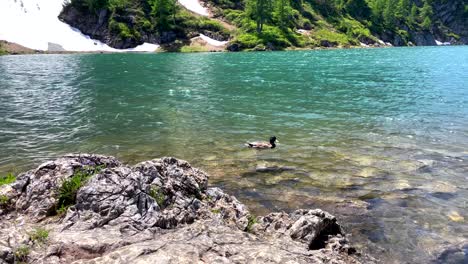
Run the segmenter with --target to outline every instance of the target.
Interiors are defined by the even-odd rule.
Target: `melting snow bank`
[[[122,52],[128,51],[151,52],[156,50],[160,45],[146,43],[131,49],[127,49],[123,50],[115,49],[99,41],[91,39],[90,37],[83,34],[78,30],[60,21],[58,16],[62,9],[65,0],[0,0],[0,39],[16,43],[29,48],[40,50],[49,50],[49,47],[54,47],[54,50],[79,51],[99,51]]]
[[[200,2],[199,0],[178,0],[179,3],[189,10],[200,15],[204,16],[208,16],[209,14],[207,8],[203,7]]]
[[[447,46],[452,44],[449,42],[443,42],[436,40],[435,41],[438,46]]]
[[[219,41],[211,38],[205,35],[201,34],[200,33],[200,37],[209,44],[213,46],[217,46],[217,47],[226,45],[228,41]]]

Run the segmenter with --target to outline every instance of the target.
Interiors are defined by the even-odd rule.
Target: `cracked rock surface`
[[[162,158],[143,162],[133,166],[124,165],[112,157],[85,154],[64,156],[54,161],[46,162],[35,169],[19,175],[14,183],[0,187],[0,194],[8,201],[0,205],[0,264],[20,262],[35,263],[362,263],[364,258],[350,247],[341,227],[334,216],[319,209],[311,210],[298,210],[289,214],[280,212],[258,217],[253,216],[243,204],[218,188],[208,188],[208,175],[184,161],[173,158]],[[77,191],[72,204],[64,208],[58,208],[64,182],[71,180],[84,171],[89,173]],[[40,230],[48,230],[48,236],[40,241],[34,236]]]

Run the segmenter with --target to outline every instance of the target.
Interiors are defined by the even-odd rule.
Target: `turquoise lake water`
[[[31,55],[0,57],[0,175],[33,168],[43,161],[71,152],[91,152],[115,156],[130,164],[163,156],[173,156],[187,160],[211,174],[210,185],[221,187],[236,196],[258,215],[277,210],[290,211],[299,208],[323,208],[336,215],[347,231],[353,244],[387,263],[429,263],[445,245],[459,243],[468,240],[468,47],[435,47],[248,53]],[[272,134],[278,137],[280,144],[275,150],[257,151],[245,148],[242,143],[249,140],[267,140]],[[468,259],[458,258],[461,264]]]

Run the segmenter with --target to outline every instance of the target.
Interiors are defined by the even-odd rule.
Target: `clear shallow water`
[[[385,263],[428,263],[445,244],[467,241],[468,234],[468,47],[429,47],[425,48],[408,48],[258,53],[146,54],[0,56],[0,173],[29,169],[42,161],[70,152],[90,152],[113,155],[128,163],[169,155],[187,160],[211,174],[211,184],[222,187],[239,198],[258,214],[276,210],[290,210],[306,207],[321,207],[337,215],[357,246],[366,248]],[[270,151],[257,151],[244,148],[242,144],[247,140],[266,139],[274,133],[280,141],[278,148]]]

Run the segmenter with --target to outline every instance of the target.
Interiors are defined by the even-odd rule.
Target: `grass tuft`
[[[183,46],[180,50],[180,52],[184,53],[201,52],[208,52],[208,49],[206,47],[200,46]]]
[[[71,178],[64,180],[59,188],[58,193],[58,201],[56,207],[56,212],[60,215],[65,213],[69,207],[76,203],[76,196],[79,189],[86,184],[86,182],[90,179],[92,175],[99,173],[105,166],[103,165],[92,167],[86,166],[81,169],[77,170]]]
[[[14,252],[16,260],[20,262],[26,262],[29,254],[30,253],[30,249],[29,246],[25,245],[20,245]]]
[[[0,186],[12,183],[15,181],[16,181],[16,176],[11,173],[10,173],[5,176],[0,176]]]
[[[249,233],[253,231],[253,227],[256,223],[257,225],[257,217],[254,215],[249,215],[248,218],[248,223],[246,228],[245,231],[249,232]]]
[[[9,198],[5,195],[0,195],[0,207],[5,206],[9,204]]]
[[[48,238],[49,234],[49,231],[43,228],[36,228],[30,233],[29,234],[30,239],[35,243],[40,244],[42,244],[46,242]]]
[[[150,190],[148,194],[153,198],[154,198],[157,203],[160,207],[162,207],[164,203],[166,198],[163,192],[159,187],[155,186],[151,186]]]

